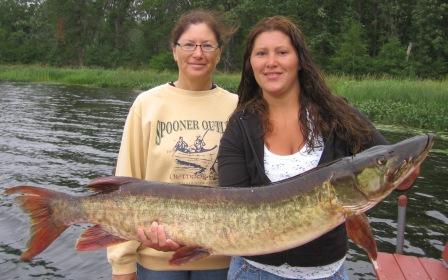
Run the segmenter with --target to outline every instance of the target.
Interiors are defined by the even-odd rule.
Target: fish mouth
[[[427,140],[426,146],[420,155],[417,159],[417,160],[420,164],[426,158],[434,143],[434,134],[427,134],[428,139]]]
[[[396,187],[408,176],[417,169],[420,165],[426,158],[429,152],[433,145],[434,141],[434,134],[428,134],[412,138],[407,142],[411,142],[408,147],[406,141],[402,143],[406,145],[400,145],[397,149],[397,159],[392,162],[386,175],[386,180],[392,184]],[[426,137],[426,141],[421,141],[421,137]],[[403,156],[407,154],[407,157]],[[410,141],[414,141],[413,143]]]

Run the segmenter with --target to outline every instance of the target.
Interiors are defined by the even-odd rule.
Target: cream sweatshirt
[[[187,184],[204,185],[214,187],[218,185],[216,160],[219,142],[227,124],[228,118],[235,108],[237,103],[237,96],[219,87],[205,91],[190,91],[177,88],[168,84],[164,84],[144,92],[137,97],[130,110],[126,121],[116,167],[116,176],[129,176],[147,180]],[[143,267],[154,270],[198,270],[227,268],[229,264],[229,257],[221,256],[212,256],[180,266],[169,265],[168,260],[172,257],[173,252],[163,252],[142,246],[138,241],[128,241],[107,248],[108,260],[112,267],[112,273],[118,275],[131,273],[136,271],[136,263],[139,262]]]

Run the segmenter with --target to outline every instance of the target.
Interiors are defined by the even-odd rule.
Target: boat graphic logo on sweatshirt
[[[218,121],[182,120],[165,122],[157,121],[156,145],[171,147],[166,152],[170,153],[174,161],[174,165],[170,172],[170,182],[181,182],[191,184],[208,185],[215,186],[218,184],[217,171],[217,162],[218,144],[227,124],[227,121]]]

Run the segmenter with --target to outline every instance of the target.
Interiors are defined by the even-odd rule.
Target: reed
[[[83,85],[101,87],[112,87],[123,88],[144,89],[153,86],[162,82],[175,79],[174,73],[166,72],[159,73],[151,70],[140,70],[118,69],[112,70],[108,69],[76,68],[59,68],[33,65],[29,66],[19,65],[10,66],[0,65],[0,80],[35,82],[51,82],[72,85]]]
[[[159,72],[150,69],[136,70],[124,69],[120,68],[115,70],[105,69],[81,68],[61,68],[32,65],[0,65],[0,80],[23,82],[33,82],[58,83],[72,85],[82,85],[102,87],[130,88],[135,89],[145,89],[170,81],[175,81],[178,73],[165,71]],[[233,74],[216,73],[216,82],[220,85],[231,90],[236,90],[239,80],[239,75]]]
[[[426,129],[432,129],[436,131],[448,131],[448,79],[438,81],[430,80],[401,80],[384,78],[382,79],[376,79],[369,77],[358,80],[345,77],[329,77],[329,83],[334,91],[348,99],[350,103],[369,116],[369,118],[378,123],[387,124],[396,124]]]
[[[442,80],[414,80],[394,79],[386,77],[378,77],[366,76],[361,79],[345,76],[328,76],[327,81],[334,92],[346,98],[352,104],[363,112],[375,123],[395,125],[447,132],[448,128],[448,79]],[[166,82],[175,80],[178,75],[174,72],[159,72],[149,69],[133,70],[120,68],[116,70],[84,68],[75,69],[71,68],[59,68],[35,65],[0,65],[0,80],[32,82],[57,83],[75,85],[84,85],[98,87],[105,87],[126,88],[144,90]],[[215,76],[215,82],[222,87],[235,92],[238,86],[240,75],[235,73],[231,74],[218,72]]]

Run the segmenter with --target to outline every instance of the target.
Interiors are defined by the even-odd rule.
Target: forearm
[[[137,251],[140,244],[139,242],[133,240],[129,241],[107,247],[107,259],[111,266],[113,275],[125,275],[135,273],[137,269]]]

